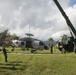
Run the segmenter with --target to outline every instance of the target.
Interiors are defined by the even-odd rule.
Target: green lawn
[[[55,52],[54,54],[30,54],[32,53],[28,54],[21,54],[17,53],[13,54],[15,53],[11,54],[13,53],[8,53],[8,62],[6,63],[4,62],[4,58],[3,53],[0,53],[0,75],[68,75],[66,74],[71,75],[76,75],[76,54],[74,53],[70,53],[62,54],[58,51],[54,50]],[[47,52],[49,53],[49,50],[47,51],[44,50],[43,52],[45,53]],[[41,52],[43,51],[38,51]],[[24,52],[26,52],[25,50]]]

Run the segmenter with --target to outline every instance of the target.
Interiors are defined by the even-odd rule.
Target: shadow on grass
[[[8,69],[13,70],[17,70],[17,68],[13,66],[12,67],[2,66],[0,68],[3,69]]]
[[[0,63],[0,69],[4,69],[11,70],[24,70],[27,66],[26,67],[25,62],[19,61],[17,62],[12,62],[4,63]]]

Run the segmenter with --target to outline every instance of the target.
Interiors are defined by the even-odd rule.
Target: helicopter
[[[28,51],[30,47],[32,49],[31,52],[32,53],[36,51],[37,50],[41,50],[46,49],[47,51],[48,47],[47,44],[46,46],[44,42],[38,39],[37,39],[30,37],[34,35],[32,34],[28,33],[25,35],[29,36],[24,38],[20,38],[17,40],[12,40],[12,44],[17,47],[19,47],[23,50],[25,50],[26,48]]]
[[[48,48],[43,41],[33,38],[30,36],[34,36],[34,35],[30,33],[26,33],[27,37],[22,38],[16,37],[14,39],[6,40],[5,38],[9,36],[7,36],[8,32],[7,34],[8,30],[3,31],[5,32],[0,33],[0,45],[1,47],[4,43],[6,46],[11,46],[12,47],[12,51],[14,51],[14,47],[19,47],[23,50],[31,48],[32,50],[30,51],[34,51],[33,52],[38,49],[40,50],[47,49],[48,49]]]

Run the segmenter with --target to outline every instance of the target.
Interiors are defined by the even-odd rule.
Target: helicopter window
[[[44,43],[40,41],[39,44],[40,45],[44,45]]]
[[[24,45],[24,42],[21,42],[21,45]]]
[[[18,44],[18,42],[15,43]]]

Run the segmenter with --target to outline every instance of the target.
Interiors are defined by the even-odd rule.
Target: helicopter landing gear
[[[33,49],[32,48],[31,53],[37,53],[36,50],[37,49]]]

